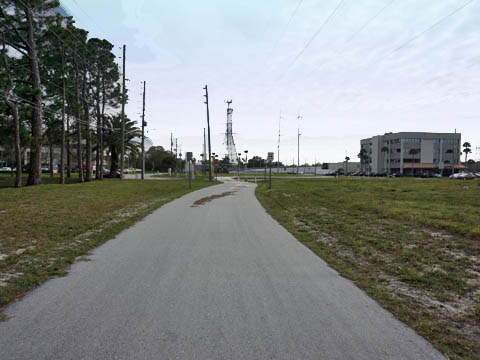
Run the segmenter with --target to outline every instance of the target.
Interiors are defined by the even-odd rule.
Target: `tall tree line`
[[[65,183],[65,177],[71,177],[73,169],[77,169],[79,182],[93,180],[92,166],[95,161],[95,178],[101,180],[104,176],[104,149],[112,153],[112,162],[118,164],[118,112],[122,99],[119,68],[112,51],[114,46],[106,40],[88,37],[88,32],[75,26],[73,19],[63,17],[52,11],[60,5],[58,0],[0,0],[0,28],[1,56],[0,79],[3,91],[3,101],[0,107],[0,136],[0,146],[13,150],[16,167],[15,186],[21,187],[22,165],[22,155],[26,148],[30,150],[27,186],[41,184],[41,156],[42,146],[49,144],[52,155],[54,144],[61,149],[59,168],[61,184]],[[138,149],[133,138],[129,138],[133,152]],[[136,134],[138,129],[127,119],[131,126],[131,133]],[[53,159],[51,154],[50,167],[51,172]]]

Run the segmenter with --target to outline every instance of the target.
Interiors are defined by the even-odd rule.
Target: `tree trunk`
[[[100,174],[102,180],[104,176],[104,135],[103,137],[104,131],[105,118],[106,96],[105,76],[103,74],[102,79],[102,106],[100,119],[101,123],[101,133],[100,152],[101,155],[100,158],[101,173]]]
[[[92,160],[91,137],[91,133],[89,125],[86,125],[86,157],[85,155],[86,161],[86,168],[85,181],[91,181],[92,177]]]
[[[99,65],[97,60],[96,88],[96,94],[95,98],[96,104],[97,126],[97,130],[96,165],[96,179],[100,181],[103,177],[103,158],[103,152],[101,152],[101,145],[103,141],[103,128],[101,119],[100,104],[100,72]]]
[[[65,74],[65,51],[62,46],[62,112],[61,135],[61,143],[60,166],[60,184],[65,184],[65,176],[64,172],[65,164],[65,158],[64,160],[65,154],[65,100],[66,96],[65,91],[66,93]]]
[[[5,35],[3,35],[3,49],[2,54],[5,68],[9,81],[5,87],[4,94],[5,102],[12,112],[13,117],[14,121],[14,138],[15,156],[16,174],[14,187],[18,188],[22,186],[22,178],[21,180],[22,172],[21,150],[20,141],[19,120],[18,105],[10,100],[9,99],[10,92],[14,85],[11,75],[6,53],[5,40]]]
[[[118,165],[119,161],[118,154],[115,146],[110,146],[111,156],[111,160],[110,175],[111,177],[115,177],[115,174],[118,169]]]
[[[71,117],[67,116],[66,123],[66,146],[67,166],[67,178],[71,178],[71,156],[70,137],[70,118]]]
[[[79,181],[84,183],[83,170],[83,163],[81,145],[81,105],[80,101],[79,78],[79,74],[78,65],[74,54],[73,59],[75,67],[75,86],[76,104],[77,130],[77,163],[79,171]]]
[[[82,90],[82,94],[84,110],[84,117],[86,133],[85,135],[86,139],[86,156],[85,154],[86,170],[85,181],[91,181],[91,133],[90,128],[89,109],[89,105],[87,101],[88,91],[86,87],[87,73],[87,69],[85,65],[84,69]]]
[[[52,141],[49,141],[49,168],[50,176],[52,179],[54,175],[53,171],[54,171],[53,167],[54,159],[54,155],[53,153],[54,149]]]
[[[31,128],[32,137],[30,149],[30,168],[27,185],[37,185],[41,184],[41,159],[42,137],[42,125],[43,121],[42,108],[41,82],[37,54],[36,46],[34,38],[33,19],[32,10],[27,7],[24,7],[24,11],[27,19],[28,45],[28,52],[31,71],[31,82],[33,93],[33,112]]]

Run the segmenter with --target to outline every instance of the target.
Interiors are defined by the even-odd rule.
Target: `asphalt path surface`
[[[269,216],[254,197],[255,185],[228,180],[223,184],[194,192],[167,204],[95,250],[87,262],[83,261],[74,264],[68,276],[50,280],[8,308],[5,312],[11,319],[0,324],[0,359],[333,359],[373,360],[378,359],[446,359],[431,345],[377,304],[351,282],[341,277]],[[222,195],[214,199],[204,199],[212,195]]]

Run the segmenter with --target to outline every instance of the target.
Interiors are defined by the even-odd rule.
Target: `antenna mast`
[[[236,151],[233,135],[232,124],[232,118],[233,108],[230,107],[233,101],[232,100],[228,100],[227,102],[226,100],[227,106],[227,127],[225,135],[225,140],[224,144],[226,144],[227,150],[226,157],[227,155],[231,164],[236,164],[237,162],[237,157],[238,155]]]

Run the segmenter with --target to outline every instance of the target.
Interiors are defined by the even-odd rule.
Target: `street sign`
[[[187,152],[186,155],[187,159],[185,160],[189,161],[193,159],[193,153],[191,152]]]
[[[272,162],[274,158],[274,153],[272,152],[268,152],[267,162],[268,160],[268,162]]]

